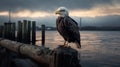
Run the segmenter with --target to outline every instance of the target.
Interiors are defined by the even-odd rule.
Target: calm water
[[[82,66],[83,67],[120,67],[120,31],[84,31],[80,32],[81,34],[81,40],[82,48],[79,50],[78,50],[80,54],[81,58],[80,59],[80,63]],[[64,40],[63,39],[59,34],[57,31],[46,31],[46,46],[51,48],[51,49],[55,48],[59,45],[63,44]],[[40,40],[41,38],[41,33],[39,30],[37,33],[37,39]],[[74,48],[77,49],[76,47],[73,43],[69,44]],[[39,41],[36,43],[39,45],[42,43]]]

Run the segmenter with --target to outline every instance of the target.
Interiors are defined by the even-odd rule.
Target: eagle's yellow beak
[[[60,11],[55,11],[55,14],[60,14]]]

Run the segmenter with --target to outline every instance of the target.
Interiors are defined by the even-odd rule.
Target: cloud
[[[52,16],[53,14],[47,12],[39,11],[33,11],[33,12],[29,10],[22,10],[24,11],[15,12],[17,13],[12,13],[12,16],[15,17],[23,17],[34,18],[38,18],[43,17]]]
[[[70,16],[83,17],[95,17],[99,16],[114,15],[120,15],[120,7],[116,6],[105,6],[101,5],[101,6],[98,7],[98,6],[92,8],[88,10],[82,9],[70,10]],[[42,11],[38,10],[34,11],[25,9],[24,10],[20,10],[18,11],[12,12],[12,16],[15,17],[25,17],[34,18],[43,17],[50,16],[54,16],[54,10],[53,12],[49,11]],[[1,11],[0,14],[0,16],[4,16],[2,15],[7,16],[8,16],[8,11]]]
[[[77,20],[75,21],[79,21],[79,16],[80,17],[82,17],[85,25],[101,25],[104,24],[102,25],[109,24],[107,25],[113,24],[114,26],[113,22],[117,23],[114,25],[118,25],[120,20],[120,19],[117,18],[120,17],[120,0],[1,0],[0,3],[0,21],[4,21],[8,20],[8,11],[10,8],[12,16],[11,18],[13,22],[14,21],[26,19],[34,20],[38,22],[38,24],[42,24],[43,23],[49,25],[54,25],[55,27],[55,23],[56,15],[55,17],[54,12],[58,7],[63,6],[67,7],[68,8],[70,12],[70,16],[74,18],[75,19]],[[88,22],[97,22],[94,24],[92,23],[92,24]],[[115,21],[112,21],[113,19]],[[78,19],[76,19],[77,17]],[[110,19],[111,21],[109,21]]]
[[[45,10],[50,11],[51,11],[61,6],[64,6],[70,9],[89,9],[97,5],[109,5],[113,4],[113,0],[11,0],[13,1],[9,0],[1,0],[0,4],[0,8],[2,8],[0,10],[7,10],[10,9],[14,11],[19,10],[25,9],[34,10],[42,10],[47,11]],[[114,4],[115,3],[117,3],[115,2],[119,0],[115,0]]]
[[[13,17],[28,17],[35,18],[39,17],[54,16],[54,14],[53,16],[54,12],[58,7],[63,6],[67,7],[69,9],[70,13],[71,16],[84,17],[94,17],[99,16],[114,15],[120,15],[120,6],[119,8],[120,4],[119,5],[120,1],[120,0],[68,0],[70,1],[66,0],[46,0],[48,1],[44,0],[45,1],[41,0],[11,0],[13,1],[7,0],[1,0],[0,5],[0,16],[5,15],[9,14],[8,13],[7,11],[10,9],[12,12]]]
[[[70,12],[71,17],[72,16],[81,17],[94,17],[101,16],[114,15],[120,15],[120,6],[119,8],[117,7],[118,8],[114,7],[108,6],[110,7],[98,7],[100,8],[96,7],[88,10],[74,10]]]
[[[7,16],[9,13],[6,11],[1,11],[0,14],[0,16]]]
[[[96,8],[98,7],[87,10],[71,10],[70,12],[70,16],[77,17],[95,17],[100,16],[115,15],[120,15],[120,8],[119,7],[115,8],[117,7],[112,7],[108,6],[110,7],[104,7]],[[15,12],[11,12],[11,16],[14,17],[21,17],[36,18],[44,17],[51,16],[49,17],[55,16],[54,12],[42,11],[35,11],[27,10],[23,10],[21,11]],[[0,16],[8,16],[8,11],[2,11],[1,13],[0,11]]]

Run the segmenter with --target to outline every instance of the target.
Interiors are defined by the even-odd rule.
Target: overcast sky
[[[11,10],[11,16],[12,16],[11,20],[14,22],[18,21],[19,20],[27,19],[29,20],[33,20],[37,21],[37,25],[46,24],[46,25],[55,26],[56,19],[57,17],[54,13],[54,12],[58,7],[63,6],[69,9],[69,13],[71,17],[77,21],[79,24],[79,20],[80,16],[82,18],[82,22],[83,26],[88,26],[86,25],[95,26],[120,26],[120,0],[0,0],[0,24],[2,24],[2,22],[8,21],[8,10]]]

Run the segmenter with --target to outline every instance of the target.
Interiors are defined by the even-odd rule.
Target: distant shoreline
[[[120,30],[78,30],[81,31],[120,31]],[[48,31],[58,31],[56,30],[45,30]],[[40,30],[35,30],[38,31],[42,31]]]
[[[120,27],[102,27],[90,26],[83,26],[85,27],[81,27],[80,30],[83,31],[120,31]],[[57,30],[56,27],[54,27],[46,26],[46,30],[49,31],[56,31]],[[41,28],[37,27],[36,26],[36,30],[41,30]]]

